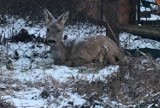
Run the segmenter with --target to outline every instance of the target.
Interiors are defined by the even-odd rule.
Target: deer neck
[[[68,47],[61,41],[59,44],[59,48],[60,52],[61,52],[67,57],[69,52],[68,51]]]
[[[64,46],[66,45],[62,42],[59,43],[59,44],[55,46],[51,46],[51,52],[53,56],[53,57],[57,62],[61,62],[59,63],[56,64],[63,64],[68,57],[68,53],[69,54],[67,46]]]

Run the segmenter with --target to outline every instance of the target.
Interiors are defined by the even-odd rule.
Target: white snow
[[[141,18],[141,20],[148,21],[160,20],[160,16],[158,15],[151,14],[151,17],[149,18]]]
[[[46,103],[44,99],[40,98],[39,94],[42,92],[40,90],[35,88],[31,88],[31,89],[24,90],[19,92],[16,92],[12,95],[7,95],[2,98],[7,99],[9,100],[7,101],[11,101],[19,108],[25,108],[23,107],[30,108],[39,108],[45,105],[45,103]],[[39,101],[36,101],[37,100]]]
[[[124,33],[120,33],[120,36],[121,46],[127,49],[131,49],[144,48],[159,49],[160,49],[160,42],[154,40],[148,39],[144,39],[138,36],[133,35],[128,33],[122,32]]]
[[[143,3],[141,3],[140,11],[142,12],[146,11],[150,11],[152,13],[153,10],[158,10],[158,6],[154,4],[150,4],[151,8],[145,7],[141,4]],[[140,20],[145,21],[151,21],[160,20],[160,16],[159,15],[151,14],[150,18],[145,18],[141,17]],[[144,1],[148,1],[152,3],[156,3],[155,0],[146,0]]]
[[[19,31],[23,28],[28,30],[29,34],[34,34],[35,36],[39,36],[39,34],[42,38],[43,37],[45,36],[45,32],[43,31],[45,31],[45,27],[43,27],[43,28],[38,25],[37,25],[33,27],[31,27],[25,25],[29,23],[27,22],[23,19],[19,19],[12,17],[13,18],[8,18],[8,22],[7,25],[3,25],[3,26],[4,27],[0,28],[0,32],[1,36],[7,37],[5,38],[12,36],[10,35],[14,35],[18,33],[19,33]]]

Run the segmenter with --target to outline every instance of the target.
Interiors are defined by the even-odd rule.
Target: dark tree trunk
[[[141,38],[146,38],[155,40],[160,41],[160,33],[159,29],[151,27],[144,26],[132,25],[123,25],[119,26],[119,27],[121,31],[130,33],[136,35],[143,37]]]
[[[104,0],[105,8],[104,6],[105,12],[105,20],[108,22],[109,26],[107,24],[107,36],[109,37],[118,44],[119,44],[119,36],[118,21],[118,13],[117,15],[118,9],[118,0]],[[114,32],[115,36],[113,35]],[[111,32],[113,31],[113,33]],[[112,31],[111,30],[112,28]]]

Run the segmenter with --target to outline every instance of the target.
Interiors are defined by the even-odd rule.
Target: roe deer
[[[65,45],[63,41],[63,37],[64,25],[67,20],[69,16],[69,11],[65,13],[64,13],[56,19],[54,18],[50,12],[46,9],[45,8],[44,13],[45,19],[47,24],[46,39],[47,44],[52,48],[50,49],[54,59],[54,63],[58,65],[78,66],[80,66],[92,63],[93,62],[104,65],[108,63],[112,64],[116,64],[117,62],[121,60],[122,54],[120,49],[113,40],[112,41],[109,37],[103,36],[102,35],[86,38],[85,40],[81,41],[78,43],[74,43],[75,41],[70,44],[72,45]]]

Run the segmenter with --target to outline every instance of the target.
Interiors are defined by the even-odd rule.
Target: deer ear
[[[46,9],[44,9],[44,17],[46,21],[47,24],[49,24],[57,20],[52,16],[52,14]]]
[[[58,21],[63,23],[64,25],[69,17],[69,11],[65,12],[67,13],[63,13],[60,17],[59,15]]]

